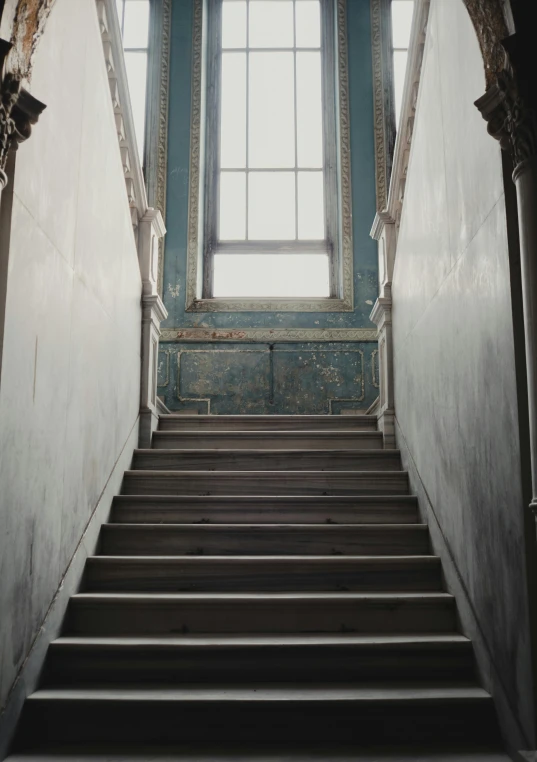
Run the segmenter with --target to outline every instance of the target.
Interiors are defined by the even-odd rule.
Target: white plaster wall
[[[4,706],[9,692],[124,445],[136,424],[139,406],[141,283],[94,0],[56,0],[36,56],[31,91],[48,105],[30,139],[19,148],[16,165],[3,358],[0,397],[0,706]]]
[[[473,103],[485,90],[483,66],[475,34],[462,0],[432,0],[418,105],[393,284],[395,367],[395,401],[400,443],[415,475],[414,487],[429,505],[429,520],[437,526],[437,535],[468,599],[458,602],[470,612],[490,664],[490,690],[507,701],[520,726],[513,728],[519,744],[532,743],[533,713],[527,591],[525,582],[524,511],[521,482],[519,437],[505,201],[499,145],[487,135],[485,123]]]

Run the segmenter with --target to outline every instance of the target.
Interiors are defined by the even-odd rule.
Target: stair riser
[[[167,473],[130,471],[125,474],[122,494],[131,495],[220,495],[224,496],[247,495],[275,496],[284,494],[288,496],[297,495],[312,496],[321,495],[406,495],[408,491],[408,477],[406,472],[379,473],[341,473],[315,472],[309,473],[289,472],[285,474],[256,472],[251,474],[214,472]]]
[[[359,450],[353,452],[333,451],[304,452],[293,450],[283,451],[247,452],[238,450],[234,451],[205,451],[141,450],[135,452],[133,460],[133,469],[146,470],[185,471],[191,470],[234,471],[302,471],[306,470],[357,471],[395,471],[401,468],[399,451]]]
[[[40,738],[46,742],[140,742],[153,743],[206,741],[305,742],[320,741],[376,743],[400,745],[433,742],[439,739],[494,742],[494,713],[491,701],[479,701],[385,705],[381,706],[350,702],[245,702],[165,702],[93,701],[89,700],[67,701],[34,700],[27,703],[19,738],[29,746],[33,739]]]
[[[66,629],[68,634],[133,635],[207,633],[303,633],[338,632],[387,633],[453,632],[455,628],[455,611],[452,599],[445,599],[441,602],[421,601],[389,604],[375,599],[359,603],[324,600],[320,603],[295,598],[271,603],[250,600],[238,601],[190,601],[165,603],[161,601],[104,601],[96,603],[73,599],[69,608]]]
[[[451,682],[455,680],[471,681],[474,677],[471,647],[464,644],[464,648],[447,645],[432,650],[419,645],[411,649],[403,647],[382,648],[343,646],[291,647],[269,647],[161,648],[118,648],[81,649],[51,646],[47,662],[47,671],[41,687],[47,687],[85,683],[111,684],[116,683],[207,683],[222,682],[237,683],[310,681],[313,674],[317,682],[346,682],[364,680],[369,682],[400,681]]]
[[[321,435],[305,432],[301,435],[289,432],[285,434],[264,432],[257,434],[253,432],[226,433],[200,432],[196,434],[175,432],[156,432],[152,435],[152,449],[214,449],[218,450],[229,449],[267,449],[271,450],[310,449],[326,451],[335,450],[356,450],[383,449],[383,435],[379,432],[350,432],[335,435],[329,434]]]
[[[377,420],[375,416],[322,416],[315,416],[183,416],[171,417],[161,416],[159,420],[159,431],[190,431],[194,430],[215,431],[271,431],[286,430],[293,431],[302,430],[316,432],[320,430],[367,431],[377,431]]]
[[[139,561],[135,559],[111,560],[98,558],[89,560],[86,567],[84,587],[85,591],[118,592],[239,592],[358,591],[412,591],[416,592],[437,591],[441,589],[440,565],[436,559],[417,560],[407,564],[388,560],[377,563],[357,563],[353,561],[326,563],[301,561],[301,563],[254,561],[235,559],[230,563],[208,559],[158,560]]]
[[[383,527],[341,527],[335,526],[309,527],[238,527],[225,528],[216,526],[148,526],[104,525],[101,534],[101,554],[106,555],[144,555],[148,556],[189,555],[228,556],[343,555],[425,555],[429,553],[429,541],[427,527],[407,525],[400,528]]]
[[[175,504],[161,504],[148,498],[145,502],[133,501],[129,504],[124,498],[120,501],[115,501],[111,519],[114,523],[185,524],[282,524],[286,523],[307,524],[393,524],[416,523],[418,519],[416,506],[412,502],[408,503],[364,506],[358,505],[323,505],[317,506],[311,503],[306,505],[293,505],[291,501],[281,504],[265,505],[259,501],[229,503],[202,505],[190,505],[185,501]]]

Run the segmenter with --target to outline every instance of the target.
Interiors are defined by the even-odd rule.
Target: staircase
[[[458,632],[455,599],[443,589],[440,560],[431,554],[427,527],[419,523],[416,499],[408,494],[408,479],[397,451],[385,450],[374,418],[366,416],[169,416],[162,416],[150,450],[137,450],[112,509],[111,523],[102,526],[99,554],[88,559],[81,591],[71,599],[62,636],[50,646],[40,687],[27,699],[12,760],[65,751],[79,758],[88,748],[104,750],[178,748],[175,758],[202,759],[191,750],[213,745],[218,751],[209,759],[257,759],[273,747],[287,750],[273,759],[336,759],[342,747],[348,760],[356,758],[367,748],[391,747],[398,750],[454,745],[465,753],[482,746],[493,747],[498,741],[492,698],[477,684],[471,642]]]

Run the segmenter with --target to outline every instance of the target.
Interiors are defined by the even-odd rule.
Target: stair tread
[[[390,702],[409,701],[481,700],[490,701],[491,697],[485,690],[476,685],[460,684],[434,686],[419,684],[364,684],[326,683],[321,684],[269,683],[253,685],[203,684],[192,683],[179,686],[159,685],[152,687],[132,685],[126,686],[93,686],[41,689],[29,696],[28,701],[51,700],[71,701],[75,700],[168,701],[316,701]]]
[[[134,647],[139,646],[179,646],[183,647],[246,646],[256,647],[267,646],[344,645],[365,645],[382,646],[419,644],[421,646],[454,645],[471,646],[471,641],[460,633],[434,634],[380,634],[376,635],[348,633],[334,634],[303,634],[261,635],[257,634],[233,635],[224,633],[213,635],[174,635],[154,637],[132,636],[61,636],[51,644],[56,647],[83,646],[99,647],[112,646]]]
[[[113,501],[122,502],[137,502],[146,503],[152,501],[159,503],[176,503],[180,502],[193,503],[202,503],[206,502],[218,504],[243,503],[254,500],[258,503],[277,503],[289,501],[293,503],[303,503],[307,505],[311,502],[329,505],[333,503],[360,504],[391,502],[399,502],[417,504],[417,497],[413,495],[388,495],[384,496],[374,495],[369,496],[357,495],[350,495],[334,496],[330,495],[308,496],[292,495],[272,496],[254,495],[250,496],[240,495],[235,496],[225,495],[200,496],[196,495],[116,495]],[[142,473],[137,470],[130,473]],[[156,472],[152,471],[148,472],[152,474]],[[242,472],[232,472],[236,474]]]
[[[323,563],[334,563],[347,564],[351,562],[391,562],[397,562],[410,563],[418,561],[439,563],[439,556],[422,554],[406,555],[347,555],[343,556],[325,555],[308,556],[304,555],[294,555],[234,556],[205,555],[201,556],[155,555],[125,555],[103,554],[96,556],[90,556],[89,560],[93,562],[117,560],[119,562],[144,561],[148,562],[155,561],[175,561],[180,564],[187,563],[200,563],[214,561],[226,563],[236,563],[251,562],[257,565],[267,562],[281,563],[296,562],[303,562],[310,564],[318,562]]]
[[[306,743],[270,744],[264,741],[258,745],[235,743],[213,745],[197,743],[170,747],[145,747],[141,744],[109,748],[87,743],[80,747],[43,745],[35,752],[16,753],[8,757],[5,762],[101,762],[124,762],[129,759],[138,762],[234,762],[352,762],[511,762],[511,758],[497,747],[468,745],[447,747],[447,739],[436,746],[387,747],[383,746],[368,749],[368,745],[326,744],[318,743],[310,746]]]
[[[164,600],[190,601],[197,600],[204,601],[212,599],[236,601],[236,600],[253,601],[307,600],[340,601],[378,599],[388,602],[394,600],[453,600],[453,595],[446,592],[325,592],[315,593],[307,592],[282,592],[230,593],[226,592],[210,593],[128,593],[124,592],[118,593],[101,592],[79,593],[72,596],[71,601],[87,601],[104,599],[109,600],[117,599],[124,600],[141,599],[149,601]]]

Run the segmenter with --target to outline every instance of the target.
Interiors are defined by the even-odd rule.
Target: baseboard
[[[67,607],[70,598],[79,588],[87,557],[95,553],[101,526],[109,518],[113,497],[120,492],[124,473],[130,466],[134,449],[138,447],[139,425],[138,416],[120,452],[65,572],[37,634],[23,663],[8,696],[5,707],[0,716],[0,760],[4,760],[8,753],[25,699],[36,689],[49,645],[60,633]]]
[[[481,627],[466,587],[457,567],[453,553],[437,519],[434,507],[422,481],[408,444],[397,421],[395,417],[395,434],[397,445],[401,453],[403,468],[408,471],[411,491],[418,499],[421,520],[428,525],[433,552],[441,558],[445,589],[454,595],[456,599],[460,631],[473,641],[480,683],[493,696],[503,737],[508,752],[513,759],[521,760],[520,753],[515,750],[532,748],[528,740],[505,689],[495,664],[485,633]]]

